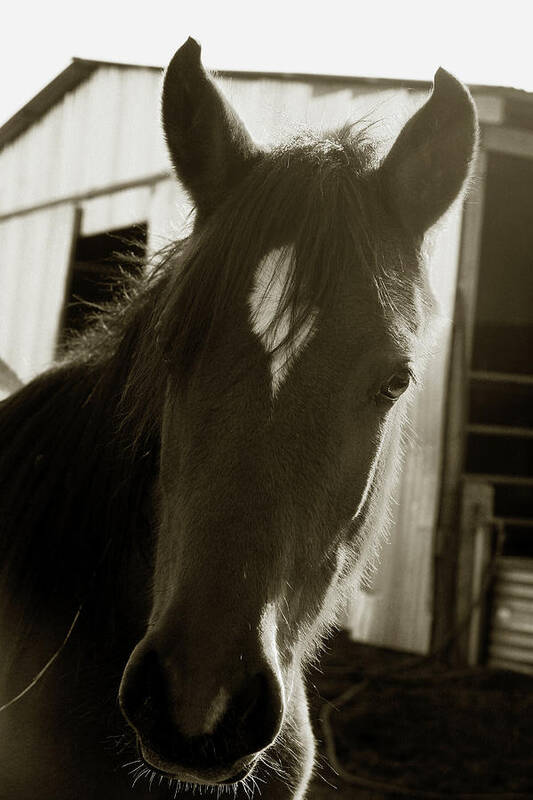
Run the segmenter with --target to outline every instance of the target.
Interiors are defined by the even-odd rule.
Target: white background
[[[466,82],[512,86],[533,91],[533,0],[461,0],[424,0],[307,0],[214,0],[69,0],[11,0],[3,3],[0,42],[0,125],[68,64],[72,56],[124,62],[164,65],[189,34],[202,41],[204,62],[209,68],[309,72],[364,76],[397,77],[430,80],[440,64]]]

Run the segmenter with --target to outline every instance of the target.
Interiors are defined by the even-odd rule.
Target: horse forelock
[[[318,323],[318,318],[333,314],[349,278],[356,272],[373,285],[377,302],[396,328],[407,328],[421,314],[414,314],[412,286],[417,281],[412,262],[417,261],[417,245],[399,228],[394,243],[385,248],[381,239],[390,226],[389,220],[383,221],[383,205],[377,180],[375,153],[364,132],[357,134],[351,126],[323,137],[309,133],[301,134],[263,158],[223,206],[193,234],[186,248],[177,255],[173,275],[169,277],[168,291],[160,298],[156,326],[162,366],[185,381],[237,303],[250,305],[252,327],[275,358],[290,351],[292,342],[302,347]]]

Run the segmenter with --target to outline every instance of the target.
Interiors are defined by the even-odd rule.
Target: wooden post
[[[67,266],[64,279],[63,300],[61,311],[57,321],[56,338],[56,357],[60,354],[63,340],[68,300],[72,283],[77,244],[81,229],[83,212],[80,206],[75,206],[73,212],[74,214],[68,254]]]
[[[479,662],[483,642],[486,599],[485,597],[489,579],[488,570],[491,557],[492,544],[491,540],[494,491],[491,484],[466,481],[463,489],[460,528],[460,540],[457,582],[457,606],[456,625],[464,629],[457,642],[456,652],[462,662],[474,665]]]

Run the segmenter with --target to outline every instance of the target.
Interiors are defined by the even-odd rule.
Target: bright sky
[[[306,0],[102,0],[12,0],[4,7],[0,45],[1,86],[0,95],[0,125],[68,64],[72,56],[115,61],[164,65],[189,34],[202,42],[204,64],[210,68],[328,73],[333,74],[431,79],[438,65],[444,66],[466,82],[516,86],[533,92],[533,0],[378,0]]]

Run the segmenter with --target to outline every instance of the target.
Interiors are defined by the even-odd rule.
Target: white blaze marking
[[[222,718],[227,708],[229,697],[228,692],[223,688],[221,688],[207,712],[205,719],[204,732],[206,734],[212,734],[214,731],[218,723]]]
[[[272,393],[275,397],[293,362],[305,344],[313,326],[314,317],[306,322],[294,335],[291,340],[282,345],[290,330],[290,310],[287,309],[277,323],[273,325],[283,294],[284,289],[290,275],[293,253],[293,248],[273,250],[264,257],[257,268],[252,291],[249,298],[249,302],[252,330],[261,340],[266,352],[270,355],[270,365],[272,380]]]

